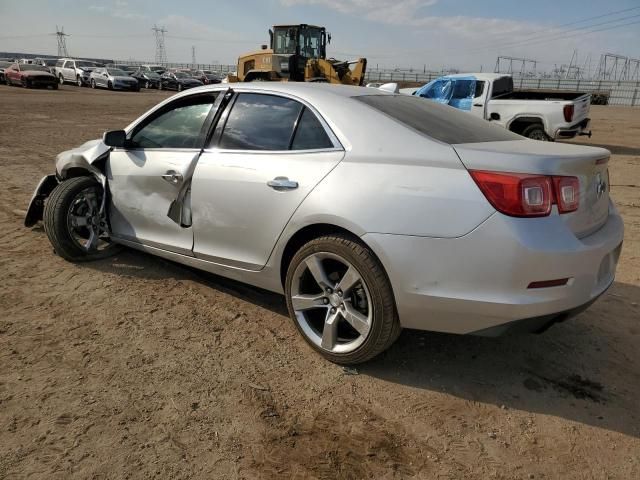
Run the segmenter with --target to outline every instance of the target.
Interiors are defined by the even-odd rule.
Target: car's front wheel
[[[103,193],[102,186],[92,177],[76,177],[60,183],[53,191],[45,204],[43,219],[45,231],[56,253],[65,259],[73,262],[93,260],[104,258],[119,251],[120,247],[111,242],[105,215],[100,213]]]
[[[60,74],[59,77],[59,84],[62,85],[64,84],[64,78],[62,74]]]
[[[397,338],[401,330],[390,283],[382,266],[371,250],[353,238],[341,235],[331,235],[314,239],[303,246],[293,257],[288,268],[285,283],[285,288],[288,310],[298,329],[308,343],[330,361],[341,364],[355,364],[367,361],[388,348]]]
[[[83,82],[81,76],[78,75],[76,81],[78,87],[82,87],[83,86]]]
[[[90,84],[91,88],[94,89],[96,88],[96,84],[95,79],[91,79]]]

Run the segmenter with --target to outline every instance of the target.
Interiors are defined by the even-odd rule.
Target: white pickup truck
[[[590,95],[586,93],[539,90],[513,90],[513,78],[509,75],[499,74],[473,73],[452,75],[440,77],[420,88],[400,89],[400,93],[416,95],[466,111],[502,126],[510,130],[529,138],[546,141],[571,138],[577,135],[591,135],[589,124]],[[393,89],[392,85],[379,87],[386,90]]]

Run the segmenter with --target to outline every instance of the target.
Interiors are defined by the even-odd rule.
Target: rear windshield
[[[354,98],[397,120],[407,126],[438,141],[450,144],[456,144],[499,141],[522,140],[522,137],[490,122],[473,116],[469,113],[463,112],[449,106],[441,105],[429,100],[414,96],[400,95],[363,95]]]

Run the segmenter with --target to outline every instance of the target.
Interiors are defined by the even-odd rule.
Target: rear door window
[[[224,149],[249,150],[288,150],[290,145],[295,126],[304,105],[294,100],[274,95],[247,93],[240,93],[230,111],[219,142],[219,148]]]
[[[416,96],[396,95],[364,95],[353,98],[377,110],[416,131],[439,141],[450,144],[516,140],[524,140],[522,137],[501,127],[458,110],[449,106],[439,104]]]

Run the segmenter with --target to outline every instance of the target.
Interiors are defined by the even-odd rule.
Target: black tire
[[[390,283],[382,265],[372,251],[353,237],[339,234],[320,237],[312,240],[299,249],[292,259],[288,267],[285,282],[285,292],[289,314],[301,335],[310,346],[331,362],[344,365],[351,365],[366,362],[389,348],[396,340],[400,334],[401,328]],[[334,353],[323,349],[311,341],[305,334],[296,318],[291,299],[291,290],[293,277],[298,265],[311,255],[320,252],[327,252],[335,254],[350,262],[360,273],[370,293],[373,313],[371,329],[363,343],[354,351],[347,353]]]
[[[83,87],[84,85],[82,79],[80,75],[78,75],[76,81],[77,86],[79,87]]]
[[[542,124],[532,124],[525,128],[522,133],[522,136],[535,140],[542,141],[551,141],[551,140],[546,133]]]
[[[158,90],[163,90],[163,85],[161,81],[158,84]]]
[[[59,84],[62,85],[64,84],[64,78],[62,74],[60,74],[59,77]]]
[[[90,87],[93,89],[97,88],[96,87],[95,79],[91,79],[90,83]]]
[[[76,262],[96,260],[108,257],[120,251],[122,247],[112,243],[104,249],[88,252],[80,247],[71,235],[68,217],[73,202],[82,191],[96,186],[101,189],[100,184],[92,177],[76,177],[60,183],[52,192],[45,204],[43,218],[45,231],[56,253],[67,261]]]
[[[111,81],[110,82],[109,80],[107,85],[109,90],[113,90],[113,85]]]
[[[151,88],[150,86],[150,82],[148,81],[146,81],[144,87],[145,89],[149,89]]]
[[[183,85],[180,83],[178,83],[177,90],[178,92],[182,92],[183,88]]]

